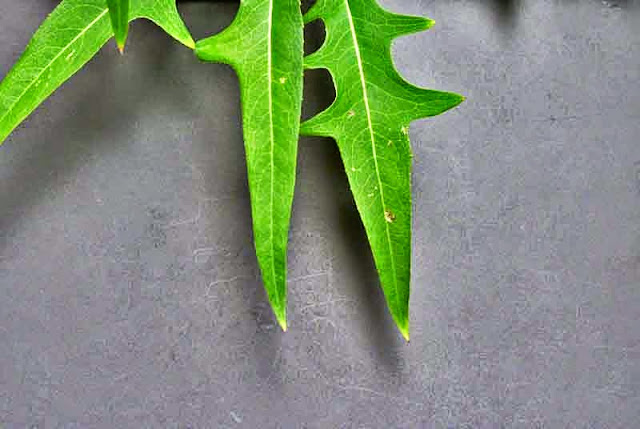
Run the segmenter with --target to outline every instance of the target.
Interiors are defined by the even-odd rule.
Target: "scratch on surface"
[[[334,331],[334,341],[335,339],[335,332],[339,331],[338,327],[333,320],[326,316],[317,316],[310,320],[310,323],[316,323],[325,322],[329,325],[333,327]]]
[[[306,305],[300,309],[303,312],[309,309],[321,306],[329,305],[343,302],[346,303],[355,303],[356,301],[351,299],[345,298],[335,298],[337,299],[333,299],[321,302]]]
[[[216,249],[212,247],[202,247],[204,248],[199,248],[194,250],[192,254],[193,255],[194,263],[197,264],[204,262],[201,258],[207,258],[213,255],[214,254]]]
[[[554,123],[567,121],[574,120],[578,120],[587,118],[591,115],[585,115],[581,116],[575,115],[562,115],[558,116],[554,115],[550,115],[543,118],[536,118],[531,121],[538,122],[547,122]]]
[[[202,198],[198,200],[196,214],[192,217],[188,219],[181,220],[177,220],[170,223],[164,227],[166,229],[178,227],[191,224],[196,225],[201,219],[204,205],[208,203],[219,202],[231,200],[236,199],[232,197],[223,197],[221,198]]]
[[[372,388],[355,384],[350,384],[346,385],[331,380],[321,371],[316,373],[323,381],[325,385],[343,392],[359,392],[374,396],[385,398],[392,402],[406,405],[410,405],[419,409],[425,409],[425,404],[417,402],[404,398],[399,398],[395,396],[385,394],[384,392],[378,391]],[[368,378],[371,375],[367,374],[364,378]]]
[[[271,367],[267,376],[263,382],[259,383],[257,387],[257,391],[260,392],[266,387],[268,387],[271,381],[272,377],[278,373],[278,368],[281,363],[283,358],[282,355],[282,350],[283,352],[282,346],[279,346],[275,352],[274,357],[271,363]]]
[[[212,287],[216,285],[230,283],[243,279],[252,280],[256,279],[255,278],[255,277],[244,275],[239,275],[228,278],[216,280],[210,283],[209,283],[207,292],[210,292],[211,288]]]
[[[316,278],[318,278],[328,276],[328,271],[321,271],[323,272],[313,273],[296,277],[292,277],[287,280],[290,282],[294,282]]]
[[[354,391],[368,394],[373,396],[377,396],[385,398],[392,402],[398,402],[413,406],[419,409],[424,409],[425,405],[417,402],[406,399],[400,399],[396,397],[388,395],[382,392],[373,389],[368,387],[356,385],[335,385],[338,389],[346,392],[349,391]]]

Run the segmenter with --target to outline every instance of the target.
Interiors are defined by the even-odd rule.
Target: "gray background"
[[[387,314],[363,231],[351,198],[335,145],[327,139],[302,139],[290,248],[290,333],[277,330],[260,283],[253,249],[236,76],[227,66],[203,64],[148,22],[135,22],[125,57],[119,56],[112,44],[47,102],[0,148],[0,426],[7,428],[144,427],[472,428],[521,427],[632,428],[640,425],[640,17],[635,2],[527,0],[522,2],[387,0],[382,3],[395,11],[429,16],[438,22],[432,31],[398,40],[394,49],[399,70],[415,84],[466,94],[468,101],[455,111],[413,124],[415,205],[411,344],[404,344]],[[41,0],[0,0],[0,77],[10,69],[34,30],[57,2]],[[231,2],[182,2],[180,9],[196,38],[217,32],[231,21],[238,5]],[[307,117],[332,99],[323,73],[309,74]],[[307,34],[316,46],[321,28],[314,27]]]

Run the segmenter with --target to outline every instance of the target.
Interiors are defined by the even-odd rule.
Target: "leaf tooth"
[[[435,24],[435,21],[424,17],[401,15],[397,15],[389,12],[385,12],[386,16],[385,20],[390,29],[391,36],[394,38],[405,35],[413,34],[427,30]]]
[[[438,115],[447,111],[461,104],[466,98],[456,93],[446,92],[419,88],[415,88],[416,90],[411,97],[406,99],[406,109],[411,121]]]

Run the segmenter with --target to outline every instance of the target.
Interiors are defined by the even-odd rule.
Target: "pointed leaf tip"
[[[287,317],[287,301],[286,294],[283,300],[279,300],[275,301],[271,299],[271,295],[269,293],[270,298],[269,299],[273,313],[277,321],[283,332],[287,332],[288,328]],[[264,286],[269,290],[271,289],[271,284],[267,281]]]
[[[399,329],[403,337],[408,344],[410,341],[410,336],[409,329],[408,325],[405,327],[399,327]]]
[[[286,320],[278,319],[278,322],[283,332],[287,332],[288,328]]]
[[[274,313],[278,323],[281,328],[283,332],[287,332],[288,328],[287,320],[286,311],[282,311],[282,312],[279,311],[274,308]]]
[[[128,35],[130,8],[129,0],[107,0],[106,4],[109,10],[111,20],[112,28],[118,49],[122,55],[124,48]]]
[[[389,20],[390,24],[393,28],[390,33],[391,37],[395,37],[412,34],[428,30],[435,24],[434,20],[425,17],[402,15],[397,15],[392,13],[388,13]]]

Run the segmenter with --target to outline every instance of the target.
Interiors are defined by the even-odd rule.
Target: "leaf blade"
[[[427,19],[393,14],[384,10],[373,0],[318,0],[305,17],[306,22],[321,18],[326,24],[326,40],[321,48],[305,60],[306,68],[327,68],[336,83],[336,100],[329,108],[301,125],[302,134],[332,137],[338,144],[352,192],[367,234],[388,306],[395,322],[405,339],[409,340],[409,312],[411,244],[411,154],[408,127],[412,120],[441,113],[459,104],[463,100],[459,95],[417,88],[404,80],[394,68],[391,53],[391,43],[396,37],[429,28],[433,22]]]
[[[255,246],[265,288],[275,316],[283,330],[287,330],[287,311],[286,258],[288,233],[295,182],[296,164],[302,96],[303,23],[298,0],[247,0],[242,2],[232,25],[219,34],[196,43],[196,54],[204,61],[228,63],[235,69],[240,81],[243,116],[244,139],[247,162]]]

